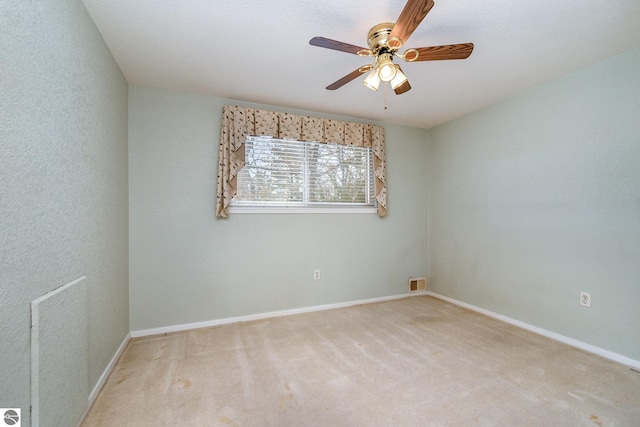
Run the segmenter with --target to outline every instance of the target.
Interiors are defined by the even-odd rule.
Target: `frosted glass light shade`
[[[392,80],[396,75],[397,71],[393,63],[389,62],[381,65],[378,72],[379,78],[383,81],[388,82]]]
[[[408,80],[406,76],[400,69],[398,65],[395,65],[396,71],[395,77],[390,81],[390,83],[393,89],[397,88]]]
[[[378,73],[378,69],[377,68],[373,68],[370,74],[365,78],[364,82],[363,82],[365,86],[375,91],[376,92],[379,87],[381,80]]]

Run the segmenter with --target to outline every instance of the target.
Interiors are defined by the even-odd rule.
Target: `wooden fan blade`
[[[395,87],[394,92],[398,95],[405,93],[411,90],[411,85],[410,85],[408,80],[396,88]],[[404,75],[404,73],[399,65],[398,64],[398,68]]]
[[[408,92],[410,89],[411,91],[411,84],[410,86],[408,79],[406,82],[394,89],[394,92],[398,95]]]
[[[395,38],[399,39],[405,44],[407,40],[429,12],[434,5],[434,0],[408,0],[405,6],[397,20],[389,36],[389,39]]]
[[[459,59],[467,59],[471,54],[474,47],[473,43],[466,43],[462,44],[458,44],[416,48],[419,54],[416,60],[414,61],[448,60]]]
[[[334,40],[322,37],[313,37],[309,42],[310,45],[331,49],[349,53],[357,54],[360,50],[366,50],[365,48]]]
[[[361,67],[355,70],[349,74],[340,79],[326,87],[327,90],[335,90],[350,82],[358,77],[368,71],[367,67]]]

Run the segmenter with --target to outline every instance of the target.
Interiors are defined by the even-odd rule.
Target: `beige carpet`
[[[526,426],[640,426],[640,372],[425,295],[392,301],[131,340],[82,426],[465,426],[474,425]]]

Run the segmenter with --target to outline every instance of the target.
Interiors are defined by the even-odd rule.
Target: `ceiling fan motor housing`
[[[386,22],[377,25],[371,28],[368,34],[368,45],[374,55],[377,55],[381,50],[385,49],[391,53],[392,50],[398,50],[396,49],[392,49],[388,46],[388,42],[389,36],[392,31],[395,24],[391,22]]]

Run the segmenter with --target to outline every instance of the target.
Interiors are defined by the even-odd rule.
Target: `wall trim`
[[[142,330],[132,331],[130,336],[134,338],[150,336],[182,331],[223,325],[227,324],[272,318],[298,314],[314,312],[365,304],[375,303],[410,297],[427,295],[427,292],[413,292],[409,293],[366,299],[322,305],[293,309],[255,314],[207,321],[183,324]]]
[[[552,339],[619,363],[632,367],[636,369],[640,369],[640,361],[632,359],[614,352],[609,351],[599,347],[541,328],[532,325],[473,305],[427,290],[426,294],[453,304],[507,323]]]
[[[132,338],[131,333],[128,333],[122,342],[114,355],[98,380],[91,393],[89,394],[87,406],[77,426],[80,427],[96,400],[99,394],[123,353],[131,339]]]

